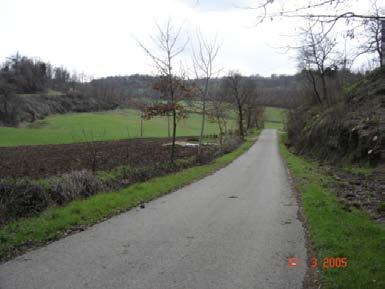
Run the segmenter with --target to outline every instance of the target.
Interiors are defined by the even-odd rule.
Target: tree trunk
[[[171,162],[174,162],[175,154],[175,150],[176,134],[176,110],[174,105],[173,112],[173,129],[172,140],[171,157]]]
[[[243,114],[242,107],[239,103],[238,105],[239,117],[239,131],[241,139],[244,140],[244,136],[243,121]]]
[[[316,85],[316,81],[314,76],[312,72],[310,71],[308,71],[308,75],[310,76],[313,88],[313,91],[316,97],[318,102],[320,103],[318,104],[322,104],[322,100],[319,93]]]
[[[322,87],[323,97],[330,106],[331,102],[331,101],[328,96],[327,91],[326,82],[325,75],[323,74],[321,74],[321,83]]]
[[[226,119],[224,117],[223,119],[224,133],[226,136],[228,132],[228,131]]]
[[[171,115],[167,114],[167,118],[168,132],[168,137],[169,139],[171,135],[170,128],[170,116]]]
[[[381,23],[381,54],[380,63],[380,67],[384,67],[385,61],[385,20],[382,20]]]
[[[222,149],[223,141],[223,129],[220,117],[217,117],[217,122],[219,130],[219,138],[220,146]]]
[[[202,118],[201,127],[199,143],[198,148],[198,155],[199,155],[201,151],[201,147],[203,142],[204,131],[205,119],[206,110],[205,99],[202,99],[203,102],[202,107]]]
[[[251,126],[251,110],[248,106],[247,113],[247,130],[249,130]]]
[[[205,123],[206,105],[206,100],[208,92],[208,79],[206,79],[205,84],[204,91],[202,97],[202,116],[201,129],[199,142],[198,149],[198,155],[200,155],[202,143],[203,143],[204,129]]]

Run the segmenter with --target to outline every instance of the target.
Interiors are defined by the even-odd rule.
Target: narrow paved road
[[[166,289],[248,289],[255,288],[266,289],[301,288],[306,269],[304,263],[306,256],[304,232],[301,222],[297,218],[298,208],[295,197],[290,188],[284,165],[279,155],[277,144],[277,134],[275,130],[264,130],[255,145],[246,153],[231,164],[214,174],[148,204],[145,209],[134,209],[95,226],[85,231],[60,240],[40,249],[28,253],[0,266],[0,289],[49,289],[74,288],[111,289],[115,288]],[[289,268],[287,257],[298,257],[302,262],[299,268]]]

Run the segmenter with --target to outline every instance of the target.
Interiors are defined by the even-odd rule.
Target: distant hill
[[[160,99],[160,93],[153,89],[153,84],[158,80],[157,76],[135,74],[127,76],[112,76],[90,80],[81,74],[70,74],[64,67],[55,67],[48,63],[16,54],[10,57],[0,65],[0,125],[14,126],[26,121],[31,122],[51,114],[73,112],[84,112],[106,110],[121,107],[139,108],[150,101]],[[304,73],[298,73],[294,75],[273,75],[266,77],[256,75],[247,77],[256,82],[256,89],[252,92],[256,98],[257,105],[264,106],[274,106],[288,108],[296,107],[303,102],[305,77]],[[222,78],[211,79],[209,96],[222,94]],[[344,71],[345,83],[349,83],[361,77],[360,75]],[[185,80],[190,83],[199,82],[199,80]],[[228,102],[234,101],[229,97]]]

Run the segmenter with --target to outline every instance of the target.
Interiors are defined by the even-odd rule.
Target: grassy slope
[[[0,259],[5,259],[10,252],[27,244],[30,246],[35,246],[57,238],[61,236],[68,230],[80,225],[88,225],[98,222],[107,217],[112,216],[136,206],[142,202],[148,201],[167,193],[203,177],[211,173],[228,164],[243,153],[249,149],[255,140],[255,136],[252,136],[237,149],[230,153],[225,155],[206,165],[193,167],[180,172],[161,177],[157,177],[143,183],[135,184],[115,192],[102,193],[86,199],[74,201],[63,207],[53,207],[46,210],[38,216],[21,219],[0,228]]]
[[[89,113],[75,113],[49,116],[43,120],[36,121],[35,123],[30,123],[18,128],[0,127],[0,146],[36,145],[39,144],[55,144],[79,142],[90,140],[92,138],[95,140],[110,140],[136,137],[140,137],[140,116],[139,111],[126,109],[103,112]],[[153,119],[144,121],[144,137],[167,137],[167,118],[163,117],[159,117]],[[200,131],[201,116],[197,114],[192,114],[186,119],[179,120],[177,132],[178,136],[198,135]],[[217,133],[217,126],[213,123],[207,122],[205,130],[205,134],[210,134]],[[233,122],[229,120],[229,127],[231,128]],[[87,134],[85,138],[83,131]]]
[[[265,128],[283,130],[284,128],[284,124],[282,123],[286,122],[286,109],[279,108],[273,107],[265,107],[264,118],[265,124]]]
[[[311,238],[318,255],[318,260],[327,257],[347,257],[350,265],[345,269],[324,269],[322,275],[325,282],[326,288],[344,288],[348,289],[361,288],[385,288],[385,227],[372,221],[362,212],[358,210],[348,211],[337,201],[330,188],[331,177],[324,175],[316,164],[289,152],[283,143],[280,143],[280,150],[290,170],[298,180],[298,188],[302,196],[305,216],[309,223]]]

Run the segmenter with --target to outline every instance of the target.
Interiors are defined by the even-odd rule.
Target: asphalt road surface
[[[285,168],[278,151],[277,131],[265,129],[249,151],[229,165],[210,176],[147,204],[144,209],[137,208],[96,225],[83,232],[75,234],[23,255],[0,266],[0,289],[49,289],[74,288],[111,289],[115,288],[156,289],[244,289],[259,288],[264,289],[301,288],[306,269],[306,255],[304,231],[301,223],[297,218],[298,208],[294,194],[291,190]],[[299,267],[288,267],[288,257],[296,257],[300,259]]]

